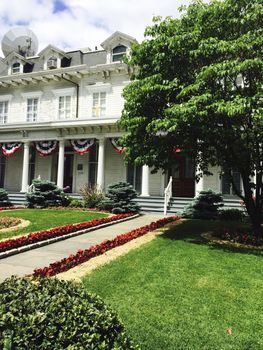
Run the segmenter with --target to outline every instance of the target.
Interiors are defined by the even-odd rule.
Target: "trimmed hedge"
[[[16,349],[25,350],[45,350],[49,349],[58,350],[80,350],[84,349],[113,350],[131,350],[140,348],[133,345],[122,325],[115,314],[109,309],[99,297],[89,293],[80,285],[68,282],[45,278],[31,279],[11,277],[0,284],[0,291],[1,297],[0,306],[2,317],[0,324],[0,348],[6,350]]]

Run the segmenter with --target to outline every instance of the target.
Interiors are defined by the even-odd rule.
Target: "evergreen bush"
[[[4,188],[0,188],[0,205],[1,207],[6,206],[10,206],[11,204],[8,197],[8,193]]]
[[[100,298],[87,292],[84,287],[79,284],[63,281],[53,278],[36,278],[32,279],[11,277],[0,284],[0,292],[1,296],[0,303],[1,314],[0,331],[0,348],[7,350],[15,349],[26,350],[45,350],[50,349],[65,350],[97,349],[104,350],[129,350],[138,349],[137,345],[133,346],[117,316],[108,308]]]
[[[219,217],[219,213],[218,209],[223,206],[223,198],[221,193],[217,193],[211,190],[205,191],[200,191],[199,195],[188,205],[186,206],[181,214],[182,217],[198,219],[216,219]]]
[[[137,193],[134,189],[133,186],[128,183],[124,182],[119,182],[109,186],[106,195],[106,199],[101,202],[98,207],[103,210],[108,210],[116,214],[132,212],[139,212],[140,208],[136,203],[131,201],[137,197]]]
[[[67,206],[70,201],[69,197],[64,193],[62,189],[58,188],[53,182],[46,180],[35,179],[33,182],[34,188],[33,192],[26,194],[26,198],[28,206],[32,208],[36,206],[38,207],[59,206]]]

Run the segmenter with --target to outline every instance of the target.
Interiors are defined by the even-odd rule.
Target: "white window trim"
[[[40,119],[40,109],[41,97],[43,93],[42,91],[30,91],[32,92],[27,92],[21,93],[21,95],[25,100],[25,119],[26,123],[35,123],[39,121]],[[36,121],[27,121],[27,109],[28,99],[33,99],[36,98],[38,99],[38,101],[37,116]]]
[[[51,69],[50,69],[47,67],[47,63],[49,59],[53,57],[57,59],[57,65],[56,69],[62,68],[61,67],[61,57],[59,55],[53,54],[51,54],[45,59],[44,64],[44,70],[53,70]]]
[[[95,92],[104,92],[109,93],[110,91],[111,93],[112,85],[108,83],[102,84],[104,83],[96,83],[98,84],[90,85],[86,85],[85,87],[91,95]]]
[[[56,89],[52,90],[52,92],[56,98],[55,99],[54,103],[56,114],[56,119],[59,120],[64,120],[73,119],[76,117],[74,113],[73,112],[73,98],[75,93],[75,89],[73,86],[72,88]],[[66,96],[70,96],[71,98],[71,107],[70,105],[71,113],[71,118],[60,118],[59,113],[59,99],[60,97],[64,97]]]
[[[105,90],[101,90],[99,91],[92,91],[91,98],[92,109],[91,110],[91,117],[95,119],[102,119],[106,117],[108,109],[108,101],[107,92]],[[102,115],[96,116],[94,116],[93,113],[93,105],[94,95],[92,94],[97,93],[99,94],[99,102],[101,99],[100,94],[103,93],[105,93],[105,116],[100,116]],[[99,106],[101,106],[100,104]]]
[[[42,91],[30,91],[32,92],[27,92],[21,93],[21,96],[25,99],[34,98],[38,98],[40,99],[43,93]]]
[[[4,101],[10,102],[13,97],[13,95],[9,94],[7,95],[0,95],[0,102],[6,102]]]

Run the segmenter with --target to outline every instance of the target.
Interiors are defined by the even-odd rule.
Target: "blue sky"
[[[134,37],[139,41],[143,40],[143,35],[145,27],[151,24],[152,18],[155,15],[179,17],[178,7],[184,4],[189,4],[190,0],[145,0],[141,1],[135,0],[0,0],[0,37],[1,39],[7,31],[14,27],[21,26],[26,26],[33,30],[39,41],[39,51],[49,44],[52,44],[63,49],[74,49],[90,47],[93,50],[95,46],[100,47],[100,43],[102,42],[114,32],[118,30]]]

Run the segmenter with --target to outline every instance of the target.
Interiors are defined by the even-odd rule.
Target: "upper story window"
[[[37,98],[28,98],[27,101],[27,122],[35,122],[37,120],[38,116],[38,109],[39,99]]]
[[[94,92],[93,95],[92,115],[92,117],[105,117],[106,115],[106,92]]]
[[[58,59],[55,57],[54,56],[50,57],[47,61],[47,69],[54,69],[58,67]]]
[[[112,54],[112,62],[122,61],[123,56],[126,54],[127,48],[127,47],[123,45],[119,45],[114,48],[113,47]]]
[[[12,68],[11,70],[12,74],[19,73],[20,73],[21,68],[21,64],[18,62],[16,62],[12,64]]]
[[[71,117],[71,96],[59,96],[59,112],[58,110],[59,119],[67,119]]]
[[[8,103],[10,102],[6,101],[0,101],[0,124],[4,124],[7,123],[8,113]]]

